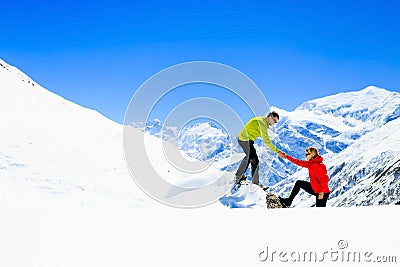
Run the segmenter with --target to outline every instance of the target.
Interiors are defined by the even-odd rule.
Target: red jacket
[[[299,160],[289,156],[286,157],[287,159],[298,166],[308,168],[311,186],[315,193],[321,193],[319,192],[329,193],[330,191],[328,186],[329,176],[328,178],[326,167],[323,162],[322,163],[323,159],[322,157],[318,155],[317,157],[308,161]]]

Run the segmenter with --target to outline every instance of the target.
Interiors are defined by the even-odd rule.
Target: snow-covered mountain
[[[72,103],[46,90],[16,68],[0,60],[0,122],[2,131],[0,141],[0,172],[4,178],[0,181],[2,203],[9,202],[27,204],[46,202],[79,205],[95,205],[99,203],[133,205],[143,205],[148,197],[133,183],[125,164],[122,151],[122,126],[107,119],[97,112]],[[275,144],[284,151],[295,157],[303,158],[304,149],[311,145],[316,146],[324,157],[331,178],[330,185],[332,193],[328,204],[333,206],[387,204],[399,203],[399,154],[400,94],[371,86],[359,91],[339,94],[309,101],[290,113],[274,107],[282,117],[276,128]],[[160,120],[144,123],[139,122],[132,125],[142,131],[172,143],[192,158],[199,161],[213,160],[220,170],[235,171],[237,164],[222,166],[221,162],[232,154],[240,159],[240,151],[233,137],[228,136],[224,130],[211,123],[199,123],[180,129],[164,126]],[[307,178],[306,172],[276,156],[258,138],[256,145],[260,159],[260,181],[272,186],[272,190],[279,194],[287,194],[296,179]],[[185,180],[165,168],[161,170],[169,174],[180,183],[190,187],[193,180]],[[295,204],[302,206],[313,205],[308,195],[301,194]],[[201,177],[195,178],[193,183],[201,183]],[[162,154],[154,150],[154,155]],[[19,198],[25,194],[29,198]],[[299,201],[305,197],[309,201]]]
[[[400,117],[400,94],[397,92],[392,92],[372,86],[370,86],[362,90],[353,92],[342,93],[313,100],[304,103],[295,110],[290,112],[275,108],[281,116],[281,119],[277,126],[277,137],[275,141],[278,147],[295,157],[300,158],[304,157],[305,148],[312,145],[318,148],[321,154],[324,154],[328,158],[344,150],[362,136],[382,126],[386,123]],[[260,169],[264,176],[268,176],[268,184],[272,185],[293,174],[298,168],[275,157],[273,164],[276,168],[271,169],[264,164],[261,164]],[[262,163],[271,158],[271,152],[267,150],[268,155],[261,153]]]
[[[178,127],[164,125],[159,119],[147,121],[146,123],[141,122],[131,123],[131,126],[151,135],[155,136],[169,142],[174,143],[189,156],[199,161],[216,160],[230,156],[233,153],[237,153],[238,148],[236,144],[232,143],[232,139],[226,132],[213,122],[204,122],[187,125],[181,129],[176,128]]]
[[[108,119],[97,112],[80,106],[48,91],[30,79],[18,69],[0,60],[0,126],[2,130],[0,134],[0,206],[12,207],[19,205],[25,208],[30,206],[45,207],[74,207],[78,206],[101,207],[111,207],[152,206],[156,203],[137,186],[128,169],[124,157],[123,126]],[[216,166],[197,161],[206,171],[193,174],[179,172],[164,156],[165,148],[169,151],[177,151],[177,156],[181,155],[180,147],[175,144],[160,142],[159,124],[156,120],[154,125],[134,125],[143,128],[144,132],[131,127],[133,134],[144,137],[147,146],[149,159],[155,171],[166,181],[181,188],[191,188],[205,186],[214,182],[224,172],[223,168],[224,160],[219,161]],[[210,137],[208,145],[190,148],[184,142],[180,144],[181,148],[185,148],[188,152],[205,160],[216,155],[214,147],[218,147],[221,153],[229,153],[222,142]],[[175,188],[171,186],[165,189],[166,198],[177,199],[185,192],[171,190]],[[163,127],[164,136],[174,138],[175,129]],[[217,184],[218,190],[229,190],[229,184]],[[181,139],[192,138],[188,131]],[[214,135],[218,136],[218,129],[209,126],[208,129],[214,128]],[[140,160],[144,160],[145,156],[141,155]],[[198,148],[201,153],[197,154]]]
[[[216,125],[211,122],[205,122],[207,123],[196,124],[198,125],[185,127],[178,133],[178,146],[181,150],[185,151],[188,155],[199,160],[204,161],[213,159],[218,158],[225,158],[229,156],[232,149],[232,141],[229,135],[221,129]]]
[[[398,207],[389,206],[342,209],[309,209],[265,210],[265,198],[246,197],[247,201],[241,202],[236,206],[254,208],[229,210],[218,202],[202,209],[182,210],[157,205],[134,184],[125,164],[122,151],[122,126],[107,119],[95,111],[78,106],[46,90],[17,69],[0,60],[0,205],[2,212],[0,223],[0,246],[2,253],[0,261],[2,266],[177,266],[203,266],[207,265],[254,266],[273,260],[260,261],[266,248],[274,251],[284,247],[291,251],[308,253],[308,249],[324,258],[325,250],[336,252],[368,251],[368,262],[379,259],[384,255],[399,259],[396,245],[400,235],[395,230]],[[328,205],[363,205],[395,203],[398,199],[399,157],[399,118],[390,121],[355,140],[339,154],[330,152],[327,162],[332,179],[331,184],[335,197],[329,200]],[[324,238],[310,236],[308,231],[299,232],[297,227],[293,227],[293,218],[304,218],[303,223],[310,224],[324,217],[324,223],[313,224],[313,231],[324,233]],[[249,221],[258,222],[263,230],[251,235],[237,233],[238,225],[246,225]],[[212,140],[207,134],[209,129],[216,136],[223,133],[213,129],[213,125],[201,125],[199,140]],[[147,134],[155,160],[161,160],[156,156],[163,153],[155,148],[161,139]],[[236,248],[238,243],[246,243],[241,252],[233,257],[229,256]],[[304,194],[305,202],[296,201],[298,206],[311,206],[310,198]],[[382,218],[385,227],[377,227],[371,216]],[[305,178],[302,171],[288,179],[286,187],[290,187],[292,178]],[[336,266],[338,262],[325,257],[325,266]],[[363,263],[344,261],[344,266],[362,266]],[[285,192],[285,186],[282,182],[276,185],[277,191]],[[338,242],[349,242],[350,249],[344,250]],[[197,147],[189,141],[181,147],[187,149]],[[349,227],[343,224],[343,217],[357,227]],[[169,135],[175,135],[176,129],[170,128]],[[368,233],[370,242],[366,242],[364,233]],[[289,242],[294,243],[289,247],[280,245]],[[145,124],[136,124],[137,128],[145,128]],[[222,158],[216,157],[217,163],[222,163]],[[285,234],[274,229],[285,229]],[[183,141],[186,131],[180,133]],[[132,129],[137,134],[144,132]],[[265,146],[259,146],[261,153]],[[293,241],[292,236],[300,237]],[[221,242],[215,242],[217,236]],[[222,140],[229,140],[221,135]],[[166,173],[172,173],[160,168]]]
[[[327,114],[336,117],[342,117],[345,124],[353,128],[357,126],[362,129],[369,130],[379,127],[390,121],[400,117],[400,108],[399,104],[400,96],[399,92],[391,92],[384,89],[373,86],[370,86],[362,90],[348,93],[343,93],[314,100],[303,103],[297,110],[307,110],[311,111],[315,114]]]
[[[398,176],[399,176],[398,161],[400,157],[399,151],[400,133],[397,129],[400,122],[400,94],[372,86],[359,91],[339,94],[305,102],[292,112],[279,111],[282,116],[278,129],[277,145],[291,155],[303,160],[305,148],[311,145],[317,147],[325,159],[331,180],[330,187],[332,191],[328,205],[337,206],[385,204],[399,203],[400,199]],[[288,162],[278,158],[273,164],[272,172],[268,180],[277,182],[271,189],[279,194],[288,194],[296,179],[307,179],[307,172]],[[295,204],[308,206],[313,205],[313,199],[307,202],[301,201],[305,198],[310,199],[306,194],[302,193]],[[381,173],[385,174],[378,179]],[[376,178],[380,182],[374,182]],[[283,178],[282,182],[278,182]]]
[[[0,124],[1,132],[0,137],[0,205],[23,205],[31,206],[52,205],[81,206],[129,206],[144,205],[148,197],[136,187],[125,165],[122,149],[122,126],[106,118],[97,112],[77,105],[43,88],[16,68],[0,60]]]
[[[317,147],[326,160],[332,180],[331,184],[332,192],[330,205],[353,205],[386,203],[395,203],[399,202],[396,171],[398,156],[392,148],[396,148],[394,141],[400,140],[400,135],[395,126],[400,120],[400,94],[372,86],[362,90],[339,94],[309,101],[302,104],[295,110],[290,112],[277,108],[271,108],[279,112],[281,118],[276,128],[277,137],[273,140],[278,147],[292,156],[303,159],[305,148],[309,146]],[[266,147],[261,139],[257,139],[255,144],[260,160],[260,182],[273,186],[272,190],[279,194],[283,194],[290,189],[296,179],[308,176],[299,167],[279,158]],[[201,156],[201,145],[210,143],[224,144],[225,150],[231,153],[236,153],[240,150],[236,144],[231,142],[232,138],[222,131],[216,134],[215,129],[205,123],[201,123],[182,130],[180,137],[177,129],[167,128],[168,133],[165,138],[180,143],[183,150],[193,157],[199,160],[209,159]],[[392,197],[384,201],[369,200],[345,201],[336,197],[343,196],[357,185],[357,190],[368,192],[365,186],[368,181],[358,185],[358,181],[371,179],[380,173],[391,173],[393,178],[382,178],[393,184],[382,186],[392,193]],[[386,142],[387,146],[378,151],[374,157],[366,159],[359,156],[360,151],[366,154],[372,154],[362,149],[374,148],[383,140],[376,135],[388,135],[387,139],[392,143]],[[147,121],[146,131],[151,134],[161,130],[163,126],[160,121]],[[222,153],[220,146],[216,146],[214,154],[220,153],[220,157],[230,155]],[[233,172],[237,167],[237,163],[226,167]],[[213,149],[208,149],[208,155],[213,155]],[[379,195],[385,192],[375,190]],[[392,165],[390,170],[384,170]],[[332,198],[338,198],[335,203]]]
[[[329,206],[376,205],[385,204],[400,204],[400,118],[390,122],[378,129],[363,136],[353,144],[343,151],[325,161],[330,179],[329,186],[331,190],[331,194],[328,203]],[[285,180],[272,187],[272,190],[281,195],[289,194],[292,187],[297,179],[307,180],[308,175],[306,170],[301,170]],[[312,206],[316,200],[302,191],[295,200],[294,205],[303,206]]]
[[[131,123],[131,126],[140,130],[150,135],[155,136],[171,143],[175,143],[177,140],[178,133],[179,131],[176,127],[164,125],[159,119],[154,119],[154,120],[146,122],[147,123],[141,122],[135,122]]]
[[[298,158],[303,158],[305,148],[312,145],[318,148],[321,154],[328,158],[342,151],[368,132],[373,131],[400,116],[400,94],[371,86],[360,91],[343,93],[305,102],[294,111],[290,112],[277,108],[271,108],[279,112],[281,118],[276,128],[274,142],[279,148]],[[142,130],[158,137],[163,129],[163,139],[178,143],[182,149],[198,160],[203,160],[208,157],[200,157],[201,152],[200,147],[211,142],[222,144],[225,150],[235,153],[240,150],[235,141],[235,137],[230,137],[222,131],[215,133],[215,127],[211,127],[205,123],[193,125],[180,131],[176,128],[164,125],[159,120],[147,121],[145,129],[141,123]],[[256,139],[255,146],[260,158],[260,173],[261,181],[267,185],[274,185],[297,171],[297,167],[280,159],[266,147],[261,139]],[[215,154],[222,151],[215,148]],[[209,155],[213,154],[214,150],[209,150]],[[237,164],[229,167],[233,170]]]

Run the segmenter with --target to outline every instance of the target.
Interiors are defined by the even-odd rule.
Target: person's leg
[[[249,160],[250,158],[252,177],[252,183],[258,185],[259,183],[259,177],[258,172],[259,160],[254,147],[254,142],[252,141],[249,142],[250,149]]]
[[[286,203],[284,203],[288,206],[290,206],[293,201],[295,197],[301,189],[305,190],[306,192],[310,194],[315,195],[315,193],[312,188],[311,185],[311,183],[307,181],[297,180],[294,187],[293,188],[289,197],[289,198],[286,199]]]
[[[322,199],[320,199],[322,200],[318,199],[318,195],[317,193],[316,200],[316,207],[326,207],[327,199],[328,201],[329,195],[331,193],[324,193],[324,195]]]
[[[247,169],[250,163],[250,146],[249,141],[244,141],[238,140],[239,145],[241,146],[245,154],[245,156],[242,161],[235,175],[235,179],[237,180],[240,179]]]

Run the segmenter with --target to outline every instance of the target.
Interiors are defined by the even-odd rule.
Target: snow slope
[[[0,182],[0,205],[43,206],[92,206],[96,207],[115,206],[147,206],[157,204],[139,188],[130,174],[126,165],[123,152],[123,126],[109,120],[94,110],[86,109],[48,91],[30,79],[17,69],[1,60],[0,77],[0,128],[6,130],[1,133],[0,144],[0,174],[3,178]],[[169,183],[184,188],[195,188],[211,184],[225,172],[224,168],[231,160],[226,157],[217,162],[212,162],[210,166],[200,161],[197,162],[204,165],[205,171],[191,175],[181,172],[172,166],[164,153],[166,146],[184,156],[175,144],[162,142],[161,139],[132,128],[138,134],[145,135],[147,154],[156,172]],[[178,198],[182,191],[166,191],[168,198]],[[202,146],[205,157],[214,156],[208,154],[209,148]],[[229,191],[229,183],[216,190]],[[221,144],[221,150],[226,149]],[[210,145],[214,145],[211,140]]]
[[[20,205],[37,206],[46,205],[55,206],[59,205],[74,206],[117,206],[122,205],[137,206],[145,205],[147,197],[134,185],[125,165],[122,151],[122,126],[107,119],[97,112],[77,105],[58,96],[46,90],[17,69],[0,60],[0,126],[1,130],[0,147],[0,205]]]

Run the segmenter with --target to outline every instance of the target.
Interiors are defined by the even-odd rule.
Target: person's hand
[[[318,199],[320,200],[323,199],[324,195],[323,191],[322,193],[321,191],[318,195]]]
[[[286,159],[286,155],[287,157],[286,153],[279,151],[278,152],[278,156],[281,158]]]

